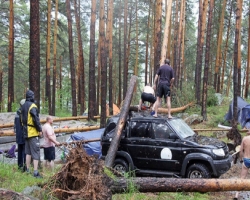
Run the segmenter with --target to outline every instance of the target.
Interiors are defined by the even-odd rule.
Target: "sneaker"
[[[152,117],[155,113],[155,111],[151,111],[150,115],[151,113]]]
[[[38,173],[36,173],[35,175],[35,172],[33,176],[36,178],[44,178]]]

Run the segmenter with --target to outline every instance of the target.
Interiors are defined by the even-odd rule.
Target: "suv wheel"
[[[128,165],[126,161],[122,159],[116,159],[114,162],[113,169],[114,169],[122,174],[124,174],[129,171],[129,169]]]
[[[202,178],[210,178],[211,176],[209,169],[203,164],[197,163],[199,164],[194,164],[189,167],[187,171],[187,176],[185,177],[193,179],[197,178],[195,179]]]

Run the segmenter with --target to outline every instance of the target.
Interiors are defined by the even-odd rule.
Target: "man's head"
[[[28,90],[26,93],[26,100],[33,102],[34,102],[34,92],[32,90]]]
[[[46,122],[52,125],[53,121],[53,118],[50,116],[49,115],[46,119]]]
[[[22,99],[20,102],[20,106],[21,106],[25,103],[26,99]]]
[[[170,64],[170,60],[169,59],[165,59],[165,64],[169,64],[168,65]]]

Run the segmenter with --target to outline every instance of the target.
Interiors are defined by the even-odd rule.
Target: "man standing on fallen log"
[[[241,179],[245,179],[247,175],[248,171],[248,170],[250,167],[250,129],[247,133],[247,136],[244,137],[241,143],[240,152],[240,161],[242,164],[242,168],[240,177]],[[236,194],[234,200],[237,200],[238,198],[239,192],[236,192]]]
[[[166,103],[166,98],[167,100],[168,114],[168,118],[172,118],[171,113],[171,106],[170,89],[174,81],[174,73],[173,69],[170,65],[170,61],[171,60],[167,59],[165,60],[165,64],[161,66],[160,67],[156,75],[155,76],[153,89],[156,90],[156,85],[159,77],[159,83],[157,89],[157,99],[154,106],[155,106],[155,114],[152,116],[157,117],[158,108],[161,102],[161,98],[164,97]]]

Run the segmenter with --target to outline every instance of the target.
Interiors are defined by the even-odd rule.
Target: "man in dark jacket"
[[[40,145],[39,136],[42,136],[42,128],[40,123],[39,112],[37,107],[35,103],[34,102],[34,92],[30,90],[29,89],[26,93],[26,101],[23,105],[21,111],[21,119],[23,126],[23,131],[25,140],[25,144],[26,162],[27,172],[29,172],[30,162],[31,164],[31,158],[33,159],[34,169],[34,177],[41,178],[41,177],[38,171],[38,163],[40,159]]]
[[[16,142],[18,146],[18,168],[23,171],[25,171],[25,163],[26,161],[25,156],[26,158],[25,151],[25,140],[23,136],[23,129],[20,118],[21,110],[22,105],[25,103],[25,99],[22,99],[20,102],[20,108],[17,110],[14,121],[14,129],[16,136]]]

